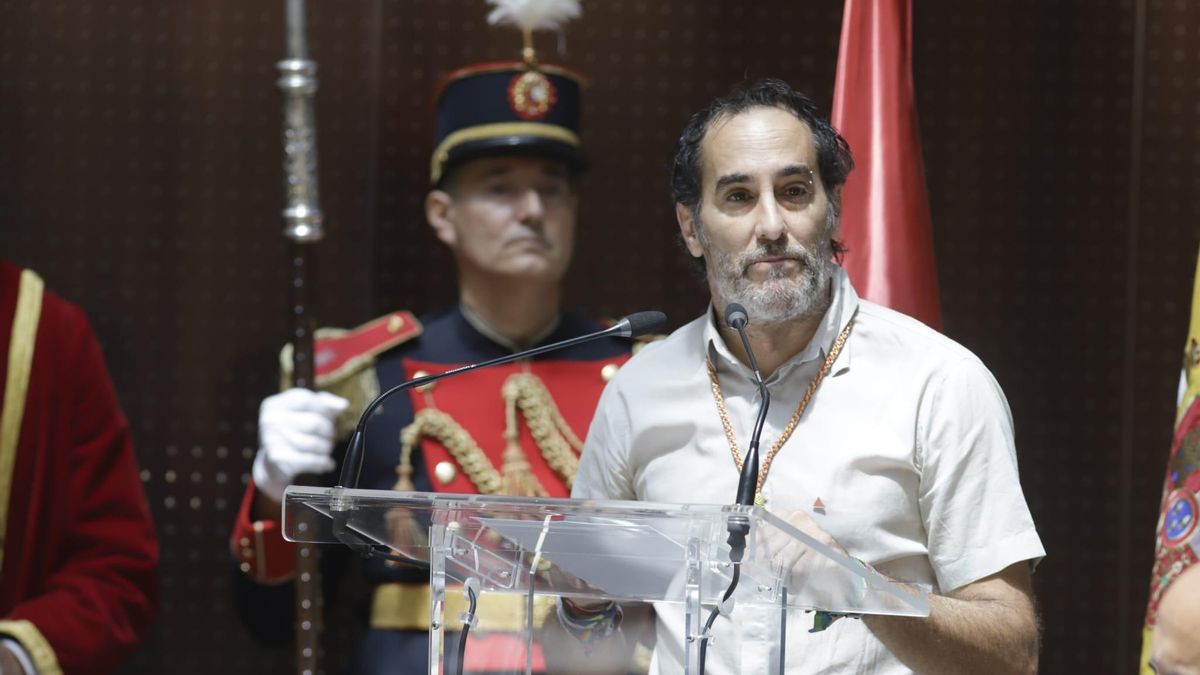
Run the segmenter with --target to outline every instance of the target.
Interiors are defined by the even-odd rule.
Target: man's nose
[[[782,210],[772,194],[767,194],[759,200],[756,217],[756,235],[761,239],[769,241],[778,240],[784,233],[786,229]]]
[[[523,194],[520,200],[519,207],[519,220],[524,223],[532,225],[540,224],[544,215],[544,203],[542,198],[537,189],[528,189]]]

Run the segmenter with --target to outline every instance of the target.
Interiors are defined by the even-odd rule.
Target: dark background
[[[946,332],[979,354],[1005,387],[1015,416],[1023,484],[1050,556],[1034,576],[1045,627],[1041,670],[1046,673],[1130,673],[1136,661],[1200,228],[1200,124],[1200,5],[1179,0],[916,1],[914,65]],[[156,627],[124,672],[288,672],[290,655],[253,646],[234,619],[228,592],[226,539],[254,452],[257,402],[276,388],[276,352],[287,332],[287,266],[281,218],[280,116],[274,64],[282,55],[282,2],[118,0],[0,0],[0,255],[39,270],[53,289],[86,308],[102,341],[121,399],[134,427],[145,485],[163,544],[163,601]],[[838,1],[727,3],[680,0],[590,0],[566,34],[563,56],[553,35],[538,36],[543,57],[575,67],[591,77],[584,131],[595,161],[584,191],[577,259],[569,283],[569,302],[599,316],[659,306],[677,327],[701,310],[706,294],[686,273],[665,185],[667,153],[687,115],[744,78],[776,75],[811,93],[828,110],[842,13]],[[483,0],[344,0],[311,3],[311,44],[321,72],[318,102],[321,184],[328,236],[317,248],[319,316],[326,325],[353,325],[394,308],[424,311],[453,301],[451,260],[426,230],[421,210],[432,136],[430,95],[438,79],[457,65],[518,55],[517,32],[488,28]]]

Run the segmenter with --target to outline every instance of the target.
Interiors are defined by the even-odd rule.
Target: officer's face
[[[466,271],[494,277],[516,277],[557,282],[565,273],[571,256],[576,215],[577,197],[568,171],[561,162],[537,158],[500,157],[473,160],[456,168],[447,192],[431,195],[430,200],[444,199],[440,217],[430,214],[430,220],[439,238],[454,250],[459,264]]]
[[[831,252],[830,238],[837,224],[819,177],[816,151],[808,127],[790,112],[772,107],[758,107],[729,118],[715,120],[702,141],[701,195],[699,212],[677,204],[677,216],[687,247],[694,257],[704,255],[710,288],[719,307],[734,301],[746,306],[752,320],[775,322],[820,313],[827,307]]]

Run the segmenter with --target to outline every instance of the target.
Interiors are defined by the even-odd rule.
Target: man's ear
[[[427,222],[439,240],[452,249],[456,247],[457,241],[457,233],[451,215],[455,205],[452,197],[443,190],[432,190],[427,195],[425,201],[425,212]]]
[[[703,247],[697,234],[693,208],[681,203],[676,203],[675,208],[677,220],[684,243],[688,250],[693,256],[698,258],[703,256]]]
[[[839,185],[832,191],[827,208],[835,208],[835,204],[839,214],[843,214],[842,207],[843,185]],[[839,216],[836,220],[834,228],[829,234],[831,239],[839,239],[842,218]]]

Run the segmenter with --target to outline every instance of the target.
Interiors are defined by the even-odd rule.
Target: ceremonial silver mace
[[[282,93],[283,126],[282,131],[285,207],[282,213],[285,224],[285,235],[289,241],[291,336],[294,386],[314,388],[313,338],[314,320],[310,311],[312,267],[311,246],[323,237],[318,188],[316,119],[313,100],[317,88],[316,63],[310,58],[307,41],[306,9],[304,0],[285,0],[286,34],[286,56],[276,64],[279,74],[277,84]],[[295,549],[295,648],[296,672],[302,675],[317,675],[320,671],[320,640],[323,610],[319,550],[315,545],[301,543]],[[315,526],[309,513],[301,517],[298,527],[310,529]],[[296,483],[313,483],[301,476]]]

